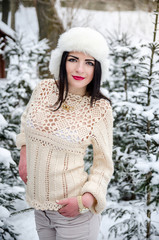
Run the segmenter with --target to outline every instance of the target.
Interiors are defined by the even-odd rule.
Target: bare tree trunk
[[[40,40],[46,38],[49,40],[51,48],[55,48],[56,46],[59,35],[60,34],[64,31],[63,26],[60,19],[59,18],[57,12],[55,8],[55,0],[37,0],[36,3],[36,10],[38,19],[39,27],[39,38]]]
[[[9,0],[3,0],[2,3],[2,21],[7,24],[8,22],[8,17],[10,5]]]
[[[55,0],[34,0],[35,2],[37,15],[39,26],[39,40],[46,38],[49,40],[49,44],[51,48],[52,49],[54,49],[56,47],[59,36],[64,30],[62,23],[57,13],[55,6]],[[43,62],[39,63],[39,76],[40,78],[44,78],[46,76],[50,77],[50,75],[49,70],[43,71],[42,66],[41,68],[42,63]]]
[[[14,31],[15,29],[15,14],[17,10],[19,5],[19,1],[17,0],[11,0],[10,2],[11,16],[11,27]]]

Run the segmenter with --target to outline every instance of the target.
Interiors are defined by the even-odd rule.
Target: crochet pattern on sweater
[[[56,111],[57,106],[54,106],[58,98],[58,88],[54,80],[48,79],[40,82],[35,89],[29,102],[21,118],[21,129],[16,140],[17,146],[19,149],[22,145],[26,145],[27,159],[27,170],[28,178],[26,188],[26,199],[32,208],[44,210],[57,210],[61,207],[54,201],[66,198],[73,197],[89,192],[94,196],[96,200],[95,204],[90,210],[94,213],[99,213],[103,211],[106,205],[106,194],[107,186],[113,173],[112,150],[112,133],[113,123],[112,110],[108,101],[104,99],[97,100],[93,107],[90,107],[90,97],[86,96],[82,96],[70,93],[69,92],[65,103],[72,108],[68,111],[61,107]],[[84,155],[89,144],[93,144],[93,162],[89,176],[84,170]]]

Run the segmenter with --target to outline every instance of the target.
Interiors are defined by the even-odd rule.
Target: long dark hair
[[[102,72],[101,69],[101,65],[99,61],[95,60],[94,75],[92,80],[87,86],[86,91],[89,96],[91,96],[90,102],[90,106],[92,107],[94,102],[95,104],[96,100],[98,100],[102,98],[107,100],[111,103],[110,99],[105,96],[100,92],[101,76]],[[59,94],[57,102],[54,104],[59,104],[59,105],[55,111],[59,109],[64,101],[66,100],[68,93],[68,84],[66,68],[66,62],[69,52],[65,51],[64,51],[62,56],[59,73],[59,79],[58,83],[56,82],[57,85],[59,90]],[[64,94],[65,91],[65,96]]]

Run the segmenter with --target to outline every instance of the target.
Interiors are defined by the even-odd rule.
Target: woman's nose
[[[76,72],[80,73],[80,74],[84,72],[84,67],[83,63],[81,63],[79,62],[76,66]]]

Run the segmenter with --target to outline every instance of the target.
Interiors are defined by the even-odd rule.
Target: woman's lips
[[[82,80],[86,78],[79,76],[71,76],[76,80]]]

